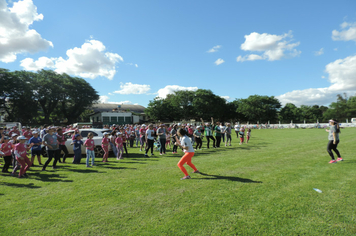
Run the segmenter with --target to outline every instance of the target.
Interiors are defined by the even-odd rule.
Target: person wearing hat
[[[337,148],[339,141],[340,128],[338,120],[333,119],[329,120],[330,129],[325,131],[329,133],[328,138],[329,141],[327,147],[327,151],[329,154],[331,158],[330,164],[336,163],[340,161],[343,161],[343,159],[340,154],[340,153]],[[335,159],[332,151],[334,151],[338,157],[336,161]]]
[[[26,127],[24,133],[23,131],[23,136],[25,136],[28,141],[29,141],[32,136],[32,133],[30,127]]]
[[[32,146],[32,144],[30,144],[27,148],[25,144],[27,140],[28,139],[24,136],[20,136],[16,139],[20,142],[14,146],[14,154],[18,162],[19,164],[20,162],[21,168],[18,177],[19,178],[27,177],[26,171],[28,170],[31,165],[31,163],[27,156],[27,152]]]
[[[108,139],[109,134],[108,132],[104,132],[103,135],[102,143],[102,147],[104,151],[103,159],[102,162],[106,162],[108,161],[109,147],[109,141],[110,143],[109,137]]]
[[[36,166],[34,164],[35,156],[37,156],[37,158],[39,165],[42,165],[41,161],[42,147],[41,149],[42,140],[39,136],[38,132],[37,131],[33,131],[32,133],[33,137],[30,138],[29,143],[32,144],[31,153],[31,160],[32,166]]]
[[[82,138],[80,134],[76,134],[74,135],[74,139],[71,144],[73,147],[74,155],[73,164],[80,164],[81,158],[82,158],[81,147],[83,145],[83,141],[80,139]]]
[[[42,171],[45,171],[46,168],[52,160],[54,157],[53,165],[53,169],[57,169],[56,165],[59,159],[60,150],[59,149],[59,143],[57,137],[58,136],[54,133],[55,129],[54,127],[50,127],[45,135],[44,134],[43,140],[43,144],[46,148],[46,153],[47,151],[48,158],[44,165],[42,169]]]
[[[3,156],[5,163],[2,169],[3,174],[4,173],[7,173],[9,168],[11,164],[12,154],[12,145],[13,144],[9,143],[9,138],[8,136],[4,136],[2,137],[4,144],[3,142],[0,146],[0,151],[3,152]]]

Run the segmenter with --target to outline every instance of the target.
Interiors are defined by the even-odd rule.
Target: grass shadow
[[[41,173],[37,172],[31,174],[30,178],[33,179],[45,182],[73,182],[73,180],[62,180],[67,177],[60,176],[59,174],[46,174],[42,172]],[[35,177],[36,178],[31,178],[31,177]]]
[[[88,169],[68,169],[68,171],[71,171],[81,173],[104,173],[102,172],[97,171],[99,170]]]
[[[1,185],[12,187],[23,188],[28,188],[32,189],[41,188],[40,186],[36,186],[32,183],[26,184],[8,183],[3,182],[1,183],[0,184]],[[2,194],[0,194],[0,195],[4,195]]]
[[[200,175],[211,177],[213,178],[193,178],[196,179],[213,180],[217,180],[222,179],[230,181],[234,181],[246,183],[262,183],[262,181],[255,181],[250,179],[237,177],[233,176],[227,176],[215,175],[211,175],[201,172],[200,171]]]
[[[121,167],[115,167],[107,166],[103,168],[114,169],[132,169],[136,170],[138,168]]]

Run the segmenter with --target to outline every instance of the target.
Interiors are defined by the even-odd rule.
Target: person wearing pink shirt
[[[18,135],[19,137],[20,133],[20,132],[17,128],[17,126],[14,126],[13,129],[12,128],[9,132],[9,136],[12,137],[12,133],[13,135],[14,133]]]
[[[118,137],[115,139],[115,143],[117,148],[117,160],[123,159],[122,157],[124,149],[123,151],[123,139],[122,134],[123,133],[119,132],[117,134]]]
[[[145,136],[146,134],[146,125],[144,124],[142,124],[140,130],[139,129],[140,135],[140,140],[141,146],[140,145],[140,150],[141,152],[144,145],[145,143],[147,147],[147,145]]]
[[[84,145],[86,148],[86,156],[87,154],[86,163],[86,167],[90,167],[95,166],[94,159],[95,161],[95,154],[94,150],[95,144],[93,138],[94,136],[92,132],[88,133],[87,139],[84,143]],[[89,165],[90,157],[92,160],[92,166]]]
[[[23,133],[23,137],[24,135],[28,141],[32,136],[32,133],[30,128],[28,126]]]
[[[102,140],[102,147],[104,151],[103,162],[107,162],[108,161],[109,147],[109,137],[108,139],[109,134],[110,133],[106,132],[103,134],[104,136]]]
[[[31,144],[26,148],[25,142],[27,141],[26,137],[22,136],[20,136],[17,138],[19,141],[19,143],[15,145],[14,152],[15,156],[17,160],[21,165],[21,167],[18,178],[28,177],[26,173],[27,169],[28,170],[31,165],[31,163],[28,157],[27,156],[27,152],[32,146],[32,144]]]
[[[2,138],[4,143],[3,142],[0,146],[0,150],[3,154],[4,159],[5,163],[2,169],[3,174],[4,173],[8,173],[8,170],[11,164],[12,154],[12,145],[13,144],[9,143],[9,137],[7,136],[5,136]]]

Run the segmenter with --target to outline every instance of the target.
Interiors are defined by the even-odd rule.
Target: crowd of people
[[[240,126],[237,122],[234,127],[229,123],[214,122],[213,117],[210,122],[205,122],[202,118],[200,124],[182,124],[180,123],[168,125],[161,123],[158,125],[152,124],[121,125],[103,126],[108,131],[103,134],[101,144],[104,154],[102,157],[102,162],[108,162],[109,146],[117,159],[118,160],[123,159],[124,152],[128,156],[127,148],[135,146],[145,153],[144,156],[147,157],[154,155],[154,148],[159,149],[159,155],[165,155],[168,149],[172,149],[172,154],[177,154],[178,147],[185,153],[178,163],[178,166],[185,175],[182,179],[189,179],[190,177],[183,165],[187,164],[195,171],[192,173],[200,173],[191,161],[196,150],[201,150],[203,145],[203,140],[205,140],[207,149],[211,148],[211,142],[213,148],[220,148],[222,142],[227,146],[231,146],[232,132],[234,130],[237,138],[240,140],[239,144],[248,143],[251,136],[251,129]],[[28,177],[27,172],[31,166],[35,166],[35,158],[37,157],[38,163],[44,172],[53,159],[52,168],[57,169],[57,162],[65,163],[68,155],[68,150],[66,145],[67,137],[63,134],[69,131],[72,141],[74,156],[72,164],[78,164],[81,162],[82,154],[81,148],[83,144],[86,149],[86,166],[91,167],[95,166],[95,143],[93,139],[93,133],[88,133],[87,139],[83,143],[79,128],[75,126],[60,127],[46,126],[38,128],[22,127],[21,131],[15,126],[10,130],[0,127],[0,154],[3,158],[4,162],[2,169],[2,173],[9,173],[10,166],[12,166],[11,175],[16,176],[17,171],[19,170],[18,178]],[[330,163],[336,163],[343,160],[337,148],[339,141],[340,126],[337,120],[329,120],[330,128],[325,131],[329,132],[327,150],[331,158]],[[42,147],[45,147],[48,158],[43,165],[41,160],[42,154]],[[332,150],[339,157],[335,160]],[[81,127],[85,129],[89,127]]]
[[[233,129],[240,140],[240,145],[249,141],[251,133],[250,129],[246,130],[237,123],[233,128],[230,123],[214,122],[213,117],[210,122],[205,122],[202,118],[200,124],[183,124],[179,123],[170,125],[162,123],[145,125],[146,124],[126,125],[105,125],[103,128],[108,130],[103,135],[101,146],[104,152],[102,158],[102,162],[108,162],[109,150],[111,149],[117,160],[124,159],[123,154],[128,155],[127,148],[136,146],[143,152],[145,157],[154,156],[154,149],[159,150],[159,155],[165,155],[167,150],[172,149],[173,154],[178,154],[178,148],[182,150],[185,154],[179,162],[178,166],[185,175],[183,179],[190,178],[183,165],[186,163],[193,168],[194,172],[199,172],[191,162],[194,152],[202,149],[204,140],[206,140],[206,148],[210,148],[212,143],[212,148],[220,148],[222,142],[227,146],[231,146],[232,133]],[[2,172],[23,178],[28,176],[26,173],[31,166],[35,166],[35,158],[37,157],[38,164],[44,172],[53,159],[52,168],[57,169],[57,163],[66,163],[66,159],[68,155],[68,150],[66,145],[67,137],[63,134],[66,132],[71,134],[71,143],[74,153],[73,164],[80,164],[82,156],[81,148],[83,144],[86,149],[86,166],[89,167],[95,166],[95,159],[93,133],[88,133],[87,139],[83,143],[79,128],[75,126],[59,127],[50,126],[46,126],[39,127],[22,127],[21,131],[15,126],[10,130],[0,127],[0,156],[2,156],[4,161]],[[42,165],[42,150],[43,146],[46,150],[47,158],[46,162]],[[83,129],[92,128],[89,126],[84,126]]]

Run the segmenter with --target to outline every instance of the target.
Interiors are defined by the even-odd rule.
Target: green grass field
[[[274,130],[253,130],[250,143],[239,146],[234,133],[232,146],[218,149],[205,149],[197,152],[192,161],[202,174],[191,174],[191,180],[180,180],[183,175],[176,164],[183,153],[159,156],[157,151],[154,158],[145,158],[138,148],[129,149],[130,157],[119,161],[113,158],[107,163],[100,162],[101,158],[96,159],[97,167],[86,169],[84,157],[81,165],[59,164],[60,169],[40,172],[41,167],[33,167],[28,173],[30,178],[20,179],[2,174],[0,178],[0,235],[356,235],[355,197],[356,189],[355,128],[343,129],[340,138],[339,149],[345,161],[335,164],[327,164],[330,159],[326,151],[327,138],[328,134],[322,129]],[[318,193],[312,189],[317,188],[324,192]],[[191,173],[190,166],[185,168]]]

